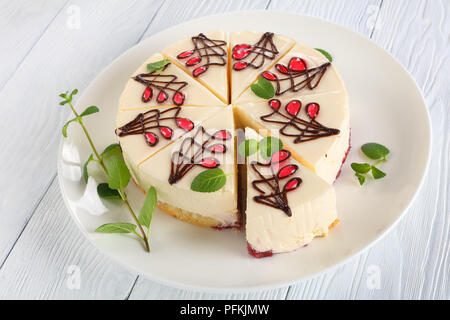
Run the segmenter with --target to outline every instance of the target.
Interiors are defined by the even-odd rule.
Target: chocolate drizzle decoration
[[[316,67],[308,69],[307,63],[304,59],[297,57],[292,57],[287,66],[279,63],[275,65],[275,69],[280,76],[272,72],[268,71],[263,72],[262,75],[265,79],[276,83],[276,88],[275,95],[279,96],[288,91],[296,92],[306,88],[312,90],[318,86],[331,63],[328,62]],[[287,88],[283,89],[280,86],[285,83],[287,84]]]
[[[272,99],[267,103],[273,111],[266,115],[259,117],[263,121],[282,125],[281,129],[279,130],[280,134],[290,137],[295,137],[294,143],[298,143],[305,142],[328,136],[340,134],[340,130],[326,127],[319,123],[316,119],[319,114],[320,109],[320,105],[314,102],[307,104],[304,109],[307,117],[309,120],[302,119],[298,117],[301,110],[302,104],[300,100],[293,100],[287,103],[283,113],[280,100],[276,99]]]
[[[192,76],[197,77],[206,72],[210,66],[216,65],[217,66],[225,66],[227,61],[227,56],[226,41],[220,40],[214,40],[207,37],[202,33],[191,38],[194,48],[191,50],[185,51],[177,55],[178,60],[182,60],[186,59],[185,66],[190,67],[196,67],[192,71]]]
[[[162,111],[158,109],[153,109],[146,112],[138,114],[136,118],[124,125],[116,129],[116,133],[119,137],[142,134],[147,144],[151,147],[155,146],[159,142],[159,138],[157,132],[166,140],[171,140],[173,136],[173,129],[166,124],[172,122],[177,127],[185,131],[190,131],[194,128],[194,124],[189,118],[179,117],[181,111],[181,107],[173,107]]]
[[[254,162],[250,164],[251,167],[261,179],[253,180],[251,185],[261,194],[253,197],[254,201],[283,211],[288,217],[292,216],[292,213],[288,203],[287,193],[298,188],[302,182],[302,179],[298,177],[291,177],[300,169],[297,165],[288,163],[288,159],[291,157],[291,153],[287,150],[282,149],[282,150],[275,152],[268,163]],[[263,168],[268,168],[271,174],[265,175],[261,172]],[[290,177],[291,178],[282,186],[282,181]]]
[[[175,75],[171,75],[157,74],[158,71],[154,71],[149,73],[143,73],[136,76],[132,79],[144,85],[145,89],[142,95],[141,100],[145,103],[149,102],[152,98],[154,94],[153,89],[158,90],[156,97],[156,101],[161,104],[165,102],[169,97],[170,92],[172,96],[172,100],[175,105],[179,106],[183,104],[185,99],[185,94],[181,90],[189,84],[183,81],[177,81],[177,77]],[[170,63],[164,67],[163,71],[165,70]]]
[[[279,53],[279,52],[274,43],[273,40],[274,33],[267,32],[262,35],[258,42],[252,45],[248,44],[239,44],[235,45],[232,49],[232,56],[234,60],[238,60],[233,65],[233,69],[236,71],[240,71],[245,69],[249,67],[256,69],[258,69],[263,66],[267,58],[268,59],[273,60]]]
[[[209,134],[201,125],[194,135],[186,138],[182,142],[179,149],[172,154],[170,175],[168,181],[171,184],[177,183],[180,180],[195,166],[200,166],[206,169],[210,169],[217,168],[220,164],[219,160],[211,155],[216,154],[221,154],[226,153],[227,149],[226,145],[221,142],[232,139],[232,134],[227,130],[221,130],[217,131],[213,134]]]

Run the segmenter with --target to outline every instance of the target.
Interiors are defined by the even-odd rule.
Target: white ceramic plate
[[[255,259],[247,254],[245,234],[230,230],[221,231],[193,226],[179,221],[159,211],[155,213],[151,231],[151,254],[145,253],[140,243],[131,236],[96,234],[94,229],[103,223],[129,220],[127,211],[118,205],[101,202],[96,195],[95,182],[92,177],[87,187],[81,180],[80,166],[92,152],[85,138],[75,124],[69,130],[69,138],[62,141],[58,162],[59,180],[63,196],[71,214],[82,231],[93,244],[115,260],[155,281],[177,287],[209,291],[242,291],[283,286],[316,274],[339,264],[368,247],[393,227],[412,202],[425,175],[430,153],[430,122],[426,106],[418,87],[405,69],[386,52],[369,40],[340,26],[311,17],[277,12],[240,12],[206,17],[173,27],[148,38],[126,52],[108,66],[83,93],[77,103],[79,111],[90,105],[98,105],[101,112],[89,118],[87,125],[99,150],[116,141],[114,133],[117,101],[124,85],[131,73],[148,57],[173,42],[198,33],[217,29],[226,31],[243,30],[271,31],[289,36],[312,47],[324,48],[331,53],[348,89],[351,113],[352,149],[339,179],[335,184],[337,194],[340,223],[327,237],[314,240],[311,245],[292,253],[275,255],[271,258]],[[390,160],[380,168],[387,173],[387,178],[377,181],[370,181],[363,187],[358,186],[349,163],[365,161],[359,147],[366,142],[380,142],[391,149]],[[144,197],[131,182],[127,190],[138,211]],[[271,30],[266,30],[269,23]]]

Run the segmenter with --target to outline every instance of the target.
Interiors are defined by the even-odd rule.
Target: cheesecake
[[[223,102],[228,104],[228,45],[226,36],[223,31],[215,31],[213,32],[201,33],[175,43],[164,49],[162,54],[206,87],[218,97]]]
[[[134,180],[137,181],[139,174],[139,165],[144,161],[181,136],[193,130],[195,125],[217,113],[225,107],[220,106],[200,107],[183,107],[171,106],[173,107],[150,108],[131,110],[119,110],[116,119],[116,132],[126,165],[127,165]]]
[[[270,159],[266,159],[258,152],[248,156],[246,160],[247,172],[246,184],[247,188],[246,213],[246,221],[245,228],[248,250],[250,254],[256,257],[263,257],[270,256],[275,253],[280,253],[292,251],[308,244],[317,236],[326,236],[330,227],[334,225],[337,220],[336,199],[334,188],[329,184],[293,158],[288,149],[280,149],[272,154]],[[253,139],[259,142],[263,137],[251,129],[246,129],[245,139]]]
[[[235,158],[235,145],[233,111],[231,106],[222,108],[211,117],[195,126],[192,131],[182,136],[172,143],[139,164],[139,172],[136,181],[144,190],[148,190],[152,185],[157,189],[158,199],[158,206],[164,211],[182,220],[202,226],[222,228],[238,226],[240,220],[237,207],[237,174]],[[219,168],[226,174],[226,182],[220,190],[212,192],[200,192],[192,190],[192,182],[203,171]]]
[[[269,80],[273,85],[275,89],[275,98],[282,99],[295,98],[301,96],[327,93],[333,93],[340,94],[346,97],[347,93],[343,82],[335,67],[323,54],[316,50],[302,44],[297,44],[271,68],[261,71],[259,76]],[[247,88],[239,97],[235,103],[240,104],[248,102],[256,102],[265,100],[253,94],[251,88]]]
[[[295,41],[290,38],[270,32],[239,31],[230,33],[230,70],[231,102],[237,101],[239,96],[256,80],[260,73],[268,69],[273,65],[294,46]]]
[[[169,62],[160,70],[149,72],[148,65],[155,63],[160,63],[165,61],[164,55],[159,54],[154,54],[135,71],[126,84],[119,100],[119,110],[141,109],[150,107],[171,106],[195,106],[226,105],[209,90],[191,77],[185,72],[174,64]]]
[[[245,228],[248,253],[258,258],[295,250],[310,243],[315,237],[324,236],[337,222],[336,198],[333,183],[337,178],[350,148],[350,115],[346,88],[334,65],[320,52],[288,37],[270,32],[239,31],[226,34],[220,30],[195,34],[171,45],[147,59],[129,78],[119,100],[115,131],[126,163],[137,186],[144,192],[152,186],[156,188],[159,208],[175,218],[200,226],[217,228]],[[274,96],[264,100],[254,93],[250,86],[263,77],[272,85]],[[241,155],[241,144],[250,140],[259,147],[255,150]],[[262,147],[269,138],[280,143],[275,149]]]
[[[342,164],[345,159],[350,146],[349,112],[346,94],[339,92],[314,95],[300,96],[296,98],[284,99],[272,99],[258,102],[235,105],[236,113],[241,125],[253,128],[266,135],[276,134],[283,142],[286,148],[290,150],[294,158],[300,162],[327,182],[332,184],[339,174]]]

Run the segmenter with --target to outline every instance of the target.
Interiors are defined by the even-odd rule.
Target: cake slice
[[[241,93],[245,91],[257,78],[259,74],[268,69],[278,61],[294,44],[294,40],[284,36],[268,32],[238,31],[240,32],[232,32],[230,36],[230,61],[231,85],[231,92],[232,102],[236,101]]]
[[[151,185],[156,188],[158,195],[158,207],[169,214],[182,220],[202,226],[217,227],[221,228],[238,226],[239,220],[237,205],[237,175],[234,150],[234,127],[232,106],[222,108],[218,113],[195,127],[190,133],[183,136],[173,143],[139,165],[139,174],[136,182],[146,191]],[[225,184],[217,190],[209,189],[200,192],[192,186],[194,179],[209,170],[213,173],[220,173],[221,169],[226,176],[221,175],[218,180],[225,180]],[[212,177],[207,180],[208,187],[214,186],[218,181]]]
[[[259,258],[269,256],[275,253],[289,252],[310,243],[317,236],[325,236],[337,220],[336,199],[333,187],[292,158],[288,150],[282,149],[273,153],[269,160],[265,160],[261,155],[261,150],[247,157],[247,189],[246,214],[246,235],[249,254]],[[246,128],[246,139],[253,139],[259,142],[263,138],[253,130]]]
[[[119,110],[124,110],[153,107],[167,106],[171,105],[176,106],[184,106],[189,105],[193,106],[226,105],[206,88],[187,74],[173,63],[164,64],[165,57],[160,54],[154,54],[143,64],[135,71],[130,79],[126,84],[119,101]],[[148,64],[154,67],[159,65],[163,65],[162,69],[149,72]]]
[[[138,176],[138,165],[146,159],[150,157],[182,135],[192,131],[195,125],[221,111],[225,107],[221,106],[211,106],[207,108],[201,107],[173,107],[150,108],[135,110],[118,111],[116,122],[116,134],[123,153],[124,159],[135,181]]]
[[[350,146],[349,109],[345,92],[303,96],[297,99],[273,99],[259,102],[235,105],[236,114],[240,126],[247,126],[255,129],[267,136],[272,132],[276,133],[283,142],[286,148],[290,150],[293,157],[329,183],[333,183],[339,174],[342,164],[345,159]]]
[[[185,71],[209,89],[223,102],[228,104],[228,79],[227,72],[228,52],[227,41],[225,33],[221,31],[202,33],[175,43],[163,50],[163,54]]]
[[[302,44],[298,43],[268,71],[260,72],[260,76],[264,77],[272,83],[275,89],[275,98],[282,99],[295,98],[306,95],[328,93],[341,93],[346,95],[346,90],[341,78],[333,64],[320,52]],[[255,95],[249,87],[239,98],[235,103],[241,103],[262,101],[265,100]]]

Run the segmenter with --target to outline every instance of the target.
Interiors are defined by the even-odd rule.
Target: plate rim
[[[82,100],[82,98],[91,85],[97,81],[103,74],[112,65],[138,47],[142,46],[152,38],[159,35],[160,33],[179,28],[186,24],[194,23],[217,16],[231,16],[235,14],[269,14],[273,13],[306,18],[321,23],[325,23],[349,33],[363,40],[368,41],[376,48],[392,59],[400,66],[400,70],[411,80],[420,96],[422,105],[424,106],[426,117],[424,124],[428,133],[427,150],[427,156],[420,180],[413,195],[406,206],[391,225],[387,227],[381,232],[369,243],[337,263],[305,276],[291,280],[277,282],[273,284],[258,285],[238,287],[208,287],[200,285],[193,285],[170,280],[149,274],[145,273],[113,256],[100,246],[95,243],[77,217],[70,204],[63,185],[61,171],[63,146],[65,142],[64,137],[60,138],[57,160],[57,168],[59,188],[65,205],[69,212],[71,217],[85,237],[94,247],[107,257],[125,268],[159,284],[178,289],[217,294],[255,292],[278,289],[296,284],[302,281],[306,281],[338,268],[354,258],[362,254],[371,248],[376,244],[396,227],[410,209],[417,198],[418,194],[422,191],[425,179],[428,173],[431,160],[431,153],[433,145],[432,133],[432,126],[430,112],[422,91],[414,77],[411,74],[397,58],[370,38],[365,37],[364,35],[345,26],[312,15],[288,12],[277,10],[234,10],[236,11],[225,12],[204,16],[197,18],[188,20],[159,31],[127,49],[114,59],[91,81],[77,100]],[[71,119],[70,114],[67,119]]]

